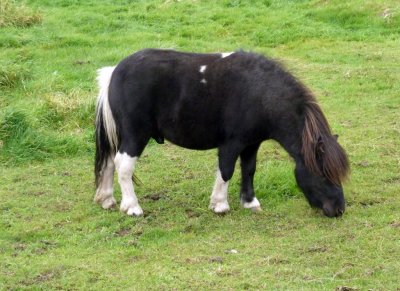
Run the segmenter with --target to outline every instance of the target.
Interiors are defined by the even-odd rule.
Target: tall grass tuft
[[[1,64],[0,69],[0,88],[13,88],[20,84],[24,80],[29,76],[29,69],[24,65],[22,65],[15,63],[11,64]]]
[[[82,129],[91,127],[94,123],[95,100],[88,93],[78,89],[74,89],[67,92],[52,92],[44,95],[43,99],[44,103],[39,113],[42,121],[51,127],[64,127],[71,124],[75,129],[77,127]]]
[[[3,146],[9,142],[10,140],[17,139],[25,134],[29,126],[25,114],[19,111],[8,111],[5,115],[4,119],[0,124],[0,139],[2,142]]]
[[[42,20],[42,15],[38,12],[34,11],[20,3],[16,3],[15,1],[11,0],[0,0],[0,27],[12,26],[23,27],[28,27],[41,22]]]
[[[75,137],[65,136],[60,133],[46,132],[36,129],[31,126],[25,113],[21,111],[12,110],[8,110],[0,122],[0,159],[9,163],[16,163],[37,160],[41,161],[59,156],[63,156],[65,157],[77,154],[82,149]]]

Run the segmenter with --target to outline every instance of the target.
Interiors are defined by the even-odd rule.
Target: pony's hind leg
[[[113,183],[115,167],[114,162],[114,156],[109,156],[106,163],[101,171],[98,185],[94,199],[94,201],[102,205],[103,209],[109,209],[115,207],[116,201],[113,195]]]
[[[228,192],[229,181],[224,181],[221,174],[221,171],[218,169],[215,183],[213,189],[210,201],[210,205],[209,208],[213,210],[216,213],[224,213],[229,211],[229,205],[227,200]]]
[[[261,211],[260,204],[258,200],[255,196],[253,182],[255,172],[256,168],[256,157],[259,146],[259,144],[246,147],[244,151],[240,154],[241,162],[242,179],[240,196],[243,207],[249,209],[253,211]]]
[[[115,163],[118,174],[118,180],[121,188],[122,196],[122,200],[120,206],[120,210],[128,215],[133,216],[139,216],[143,214],[143,211],[138,202],[134,189],[132,178],[135,166],[138,156],[131,156],[125,152],[117,152],[115,159]]]

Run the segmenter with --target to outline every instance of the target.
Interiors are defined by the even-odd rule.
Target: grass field
[[[310,1],[270,0],[184,0],[90,1],[68,0],[39,0],[21,1],[0,0],[0,290],[39,289],[181,290],[185,289],[206,290],[274,289],[295,290],[400,290],[400,3],[396,0],[314,0]],[[205,52],[226,52],[241,48],[272,56],[280,61],[314,91],[333,129],[350,158],[352,170],[351,180],[344,185],[347,204],[346,214],[341,219],[329,219],[309,207],[295,183],[292,160],[275,142],[264,142],[258,157],[258,168],[255,179],[256,193],[265,211],[255,214],[242,209],[239,204],[240,175],[237,169],[229,189],[231,212],[224,216],[216,216],[208,208],[216,167],[216,151],[189,151],[170,144],[149,144],[138,164],[136,172],[143,184],[136,188],[145,216],[138,218],[127,217],[116,211],[105,211],[92,202],[94,191],[93,162],[94,101],[97,93],[95,77],[97,68],[114,64],[134,51],[149,47]],[[116,197],[120,200],[120,189],[116,186]]]

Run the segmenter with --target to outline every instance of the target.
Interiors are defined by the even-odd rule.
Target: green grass
[[[400,269],[400,125],[400,52],[400,8],[397,0],[308,1],[272,0],[174,1],[154,0],[122,1],[30,0],[25,2],[0,0],[0,289],[130,289],[134,290],[187,289],[249,289],[332,290],[346,287],[363,290],[395,290],[400,287],[398,276]],[[186,51],[225,52],[241,48],[269,55],[279,60],[314,91],[334,131],[349,155],[352,168],[351,180],[345,185],[347,211],[341,219],[328,219],[309,207],[294,181],[292,160],[275,142],[266,142],[261,147],[255,181],[256,191],[264,211],[255,215],[239,207],[240,172],[236,170],[229,191],[232,211],[224,216],[217,216],[207,209],[213,183],[216,163],[216,151],[191,151],[171,145],[149,144],[138,164],[136,173],[144,184],[136,188],[145,217],[130,218],[116,211],[105,211],[92,202],[94,191],[93,163],[94,151],[93,137],[94,103],[97,91],[95,77],[97,68],[113,64],[135,51],[145,47],[172,48]],[[116,186],[116,196],[120,201],[120,189]]]
[[[33,11],[20,3],[16,3],[15,1],[11,0],[2,0],[0,3],[0,27],[9,26],[27,27],[39,23],[43,19],[40,13]]]

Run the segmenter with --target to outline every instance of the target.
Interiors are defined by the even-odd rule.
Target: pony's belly
[[[218,136],[214,130],[208,131],[204,129],[196,131],[189,131],[170,128],[171,129],[163,130],[161,131],[163,136],[172,143],[184,148],[198,150],[203,150],[212,149],[218,147],[219,143]]]

